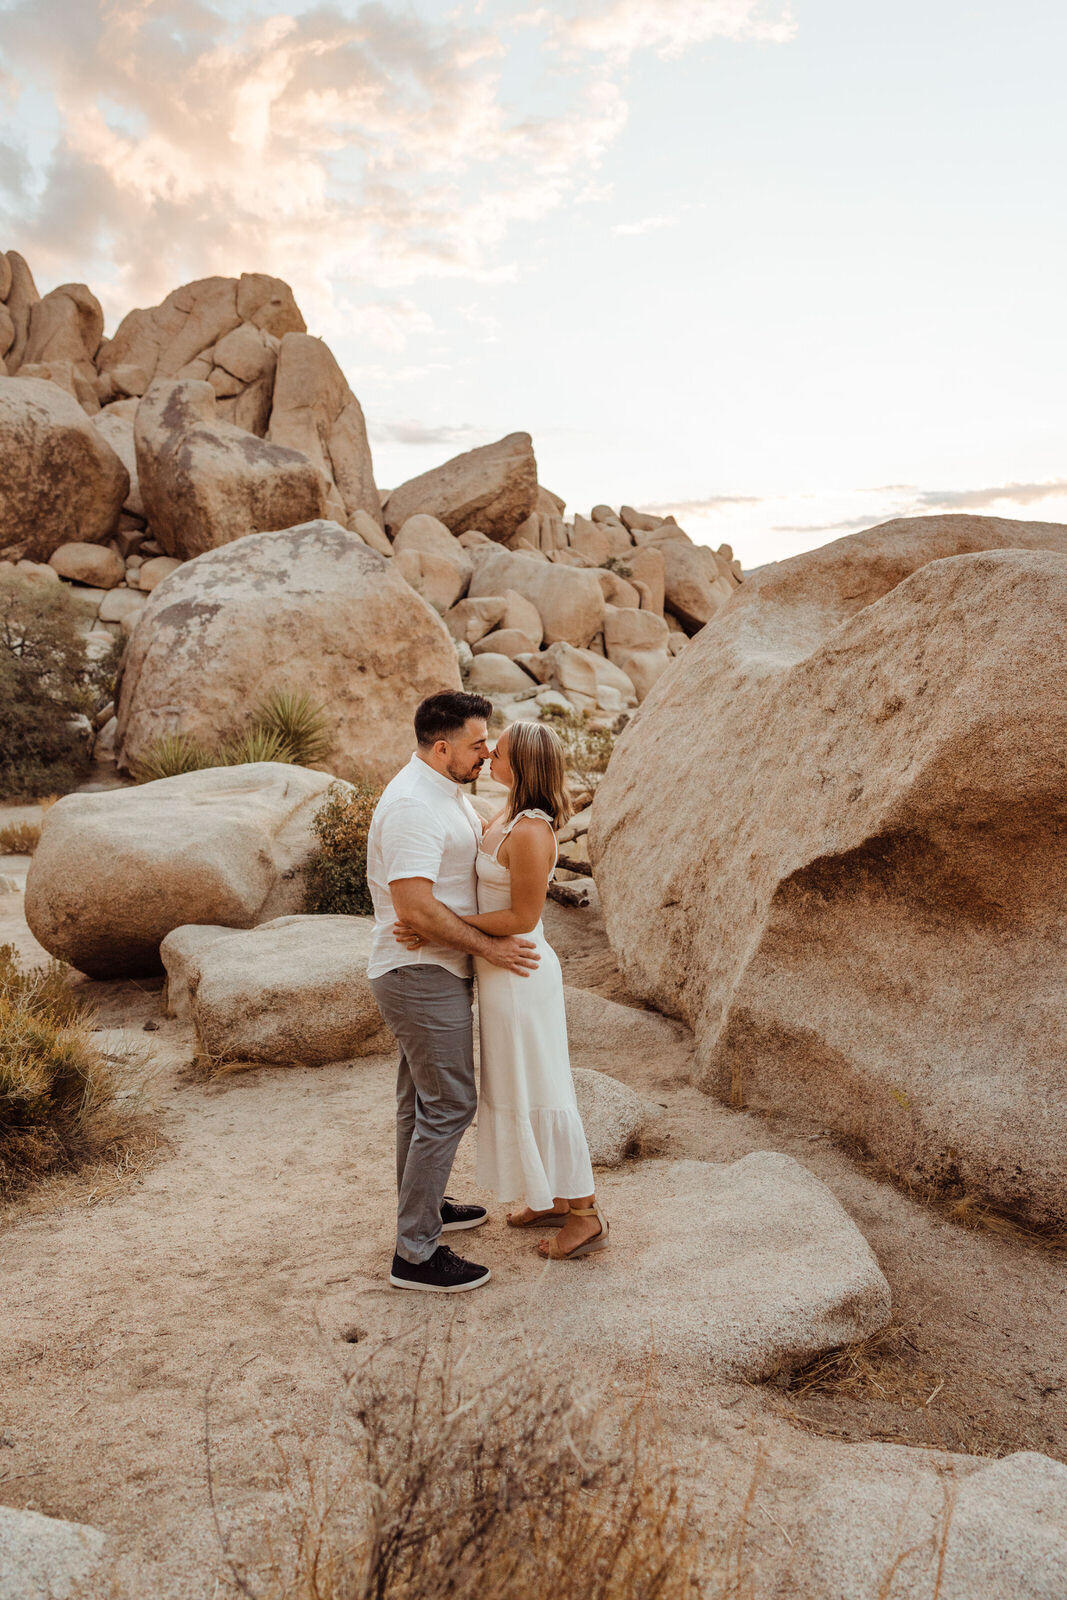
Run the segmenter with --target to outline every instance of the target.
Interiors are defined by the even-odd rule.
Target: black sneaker
[[[461,1205],[446,1196],[441,1208],[442,1232],[458,1231],[475,1228],[486,1222],[488,1217],[487,1209],[477,1205]]]
[[[461,1292],[479,1287],[490,1280],[491,1274],[488,1268],[463,1259],[446,1246],[439,1245],[432,1256],[424,1263],[410,1263],[395,1253],[389,1280],[392,1285],[399,1288],[444,1293]]]

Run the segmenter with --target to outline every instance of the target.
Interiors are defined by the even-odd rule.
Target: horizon
[[[1066,405],[1057,376],[1066,354],[1057,270],[1064,226],[1047,199],[1058,187],[1065,116],[1055,82],[1067,21],[1026,0],[1006,20],[996,4],[945,3],[936,15],[908,0],[891,17],[859,17],[841,0],[666,0],[647,16],[635,0],[577,0],[537,10],[498,0],[459,5],[200,5],[194,0],[11,0],[0,6],[0,84],[10,112],[0,154],[3,244],[24,254],[41,290],[84,280],[102,302],[110,335],[123,314],[197,277],[265,270],[289,281],[310,328],[332,347],[365,411],[379,484],[390,488],[462,451],[520,429],[532,433],[541,481],[584,514],[598,501],[670,513],[700,542],[730,544],[747,570],[900,516],[962,511],[1067,523]]]

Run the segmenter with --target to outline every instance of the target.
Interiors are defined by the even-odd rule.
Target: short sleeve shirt
[[[472,961],[466,953],[440,945],[427,944],[416,950],[407,950],[391,933],[396,917],[389,886],[398,879],[427,878],[434,886],[434,897],[460,917],[478,913],[476,860],[481,838],[481,822],[461,787],[429,766],[416,754],[387,786],[378,802],[368,835],[367,877],[374,907],[375,922],[368,976],[374,978],[405,965],[436,964],[462,977],[470,977]]]

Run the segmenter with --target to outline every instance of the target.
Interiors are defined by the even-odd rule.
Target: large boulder
[[[290,289],[282,280],[262,274],[242,274],[240,279],[213,277],[192,282],[173,290],[158,307],[132,310],[123,320],[112,339],[104,341],[97,354],[97,368],[104,375],[117,368],[138,369],[151,379],[190,376],[206,380],[215,365],[214,350],[223,338],[246,323],[280,340],[286,333],[307,331]]]
[[[701,630],[732,596],[734,586],[717,574],[713,552],[698,547],[679,529],[671,527],[665,536],[651,535],[664,563],[664,607],[675,616],[689,635]]]
[[[662,615],[665,601],[665,565],[662,550],[653,545],[647,545],[630,551],[625,558],[625,565],[633,582],[643,585],[648,593],[648,609]]]
[[[141,496],[138,478],[133,418],[116,412],[113,407],[95,414],[92,418],[92,424],[119,458],[126,469],[129,477],[129,488],[122,509],[129,514],[139,517],[144,517],[144,506]]]
[[[468,553],[446,526],[435,517],[425,514],[417,514],[408,519],[396,534],[392,546],[394,559],[406,580],[441,614],[448,612],[466,592],[472,574],[472,562]]]
[[[99,1567],[107,1548],[107,1536],[96,1528],[43,1515],[33,1511],[0,1506],[0,1600],[72,1600],[87,1593],[85,1585]]]
[[[595,1258],[595,1292],[577,1293],[573,1266],[547,1267],[536,1280],[536,1319],[560,1345],[595,1349],[602,1370],[620,1367],[627,1379],[646,1380],[650,1355],[673,1382],[704,1386],[719,1379],[760,1381],[797,1368],[822,1353],[874,1334],[887,1323],[892,1305],[888,1285],[864,1237],[829,1189],[798,1161],[774,1152],[756,1152],[732,1163],[656,1160],[635,1162],[619,1174],[598,1173],[597,1194],[619,1243]],[[514,1317],[524,1326],[530,1314],[530,1281],[524,1270],[500,1275],[494,1301],[500,1322]],[[380,1295],[368,1292],[359,1302],[373,1332],[395,1329],[395,1314]]]
[[[163,941],[160,954],[168,975],[167,1012],[194,1023],[199,1054],[214,1063],[238,1061],[314,1066],[388,1050],[393,1046],[366,977],[374,919],[340,915],[292,915],[271,920],[248,930],[196,925],[179,927]]]
[[[852,1472],[835,1474],[801,1505],[799,1533],[792,1545],[789,1573],[775,1592],[778,1600],[791,1600],[796,1594],[831,1596],[836,1600],[869,1600],[878,1594],[903,1600],[1062,1600],[1067,1576],[1067,1465],[1027,1450],[973,1469],[967,1461],[960,1476],[925,1470],[864,1477]]]
[[[303,898],[302,869],[318,845],[309,825],[332,779],[326,774],[279,764],[263,763],[239,767],[206,769],[126,789],[67,795],[48,810],[26,883],[25,914],[34,937],[52,955],[99,979],[139,976],[161,971],[159,944],[175,928],[194,921],[243,928],[300,910]]]
[[[561,641],[582,648],[586,648],[604,627],[605,609],[604,595],[595,572],[537,560],[505,550],[477,547],[469,553],[474,557],[474,569],[468,592],[471,598],[501,595],[507,590],[515,590],[535,607],[541,619],[545,645]]]
[[[274,689],[306,692],[327,710],[331,769],[343,778],[387,780],[414,749],[412,718],[417,702],[433,692],[461,687],[454,646],[442,621],[409,587],[390,562],[336,523],[321,521],[250,537],[207,553],[173,572],[153,593],[136,625],[123,674],[118,715],[122,764],[133,764],[158,736],[178,729],[208,744],[241,731],[266,693]]]
[[[15,560],[26,558],[45,563],[58,546],[71,541],[95,543],[106,541],[113,532],[129,490],[129,477],[119,457],[90,421],[76,400],[53,383],[36,379],[0,378],[0,558]]]
[[[138,406],[134,433],[140,493],[153,536],[169,555],[185,560],[253,533],[292,526],[323,515],[329,490],[321,471],[301,453],[260,439],[237,426],[218,419],[215,390],[206,381],[155,381]]]
[[[32,308],[40,299],[30,268],[23,257],[17,251],[8,251],[4,257],[3,280],[7,290],[2,296],[14,335],[5,354],[7,372],[15,374],[22,364],[29,337]]]
[[[1062,939],[1067,903],[1062,847],[1067,811],[1067,527],[959,516],[895,522],[756,572],[737,590],[730,608],[674,661],[619,742],[598,793],[589,843],[610,939],[633,991],[694,1026],[702,1085],[736,1102],[802,1113],[852,1139],[919,1191],[977,1192],[1041,1222],[1067,1222],[1067,1030]],[[671,769],[672,805],[648,775]]]
[[[456,535],[475,528],[496,541],[507,540],[535,508],[538,492],[536,463],[530,435],[516,432],[492,444],[473,449],[399,486],[390,493],[383,507],[386,529],[393,535],[409,517],[422,512],[435,516]]]
[[[210,357],[211,365],[206,378],[216,392],[218,413],[224,420],[261,437],[266,433],[271,411],[279,353],[279,340],[272,334],[250,322],[242,322],[215,345]],[[118,387],[124,368],[109,373],[114,387]]]
[[[102,339],[104,316],[99,302],[85,284],[65,284],[51,291],[31,306],[27,341],[21,364],[69,361],[78,375],[90,384],[96,376],[94,360]]]
[[[323,341],[303,333],[287,333],[281,341],[267,438],[302,453],[318,466],[335,490],[336,506],[331,505],[331,515],[350,526],[357,510],[365,512],[379,528],[384,526],[363,411],[331,351]]]

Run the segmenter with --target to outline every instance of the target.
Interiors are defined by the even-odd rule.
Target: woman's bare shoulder
[[[519,818],[510,831],[509,838],[520,842],[523,847],[547,848],[555,844],[554,830],[547,816],[537,816],[527,815]]]

